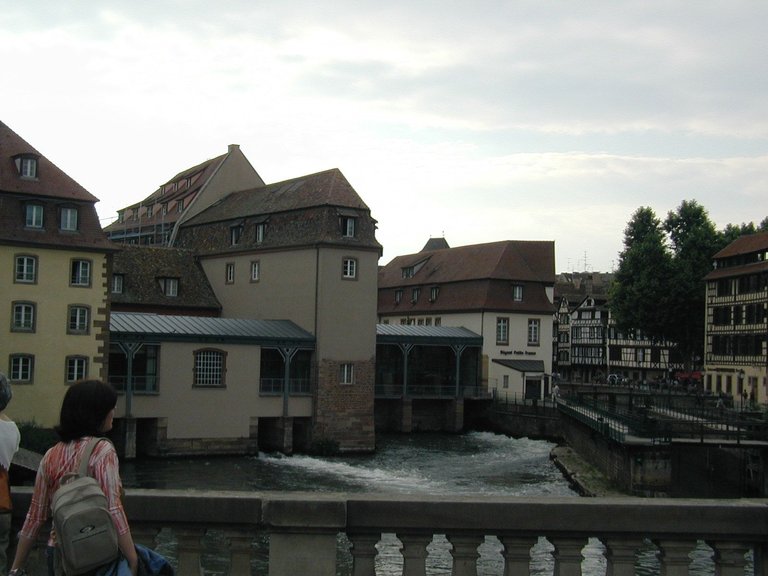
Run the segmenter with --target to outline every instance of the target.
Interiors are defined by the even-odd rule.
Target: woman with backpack
[[[56,430],[61,440],[46,452],[41,461],[37,474],[31,504],[19,536],[15,558],[9,576],[25,574],[23,567],[36,539],[38,531],[51,515],[52,500],[65,477],[78,471],[81,460],[92,438],[102,436],[111,429],[118,396],[111,386],[98,380],[85,380],[72,385],[65,394],[61,408],[59,425]],[[138,559],[125,513],[121,501],[122,488],[117,454],[111,441],[99,441],[95,445],[88,461],[87,473],[97,480],[106,498],[107,506],[117,533],[117,543],[120,551],[128,562],[132,574],[136,576]],[[50,576],[60,576],[63,572],[61,555],[57,541],[55,530],[52,530],[48,541],[48,568]]]

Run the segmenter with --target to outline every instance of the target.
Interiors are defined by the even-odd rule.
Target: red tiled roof
[[[21,194],[63,199],[75,201],[97,202],[99,198],[95,197],[12,130],[0,120],[0,191]],[[20,178],[14,158],[21,154],[31,154],[38,157],[38,178]]]
[[[755,234],[745,235],[738,238],[714,255],[714,259],[725,258],[762,251],[768,251],[768,232],[761,232]]]
[[[472,245],[431,251],[424,251],[414,254],[396,257],[379,271],[379,288],[385,288],[395,286],[421,285],[427,283],[441,283],[483,279],[490,279],[540,282],[554,286],[555,278],[554,241],[500,241],[492,243]],[[418,265],[422,261],[424,264],[412,278],[402,278],[402,269]]]

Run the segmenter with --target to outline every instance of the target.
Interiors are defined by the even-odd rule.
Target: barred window
[[[195,359],[194,370],[194,385],[202,387],[223,387],[225,384],[225,367],[226,353],[222,351],[213,349],[196,350],[194,354]]]

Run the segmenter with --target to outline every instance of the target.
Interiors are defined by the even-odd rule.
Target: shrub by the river
[[[33,422],[17,422],[21,437],[20,445],[21,447],[39,454],[43,454],[59,440],[58,436],[52,428],[44,428]]]

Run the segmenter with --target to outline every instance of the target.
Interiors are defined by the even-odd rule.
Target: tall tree
[[[703,358],[705,315],[705,299],[706,287],[703,278],[712,268],[712,256],[725,245],[724,236],[718,233],[706,210],[694,200],[686,200],[674,211],[669,212],[664,223],[664,228],[669,236],[672,253],[672,274],[665,314],[667,321],[667,337],[676,342],[687,366],[698,366]]]
[[[665,318],[668,289],[672,273],[671,256],[665,244],[664,232],[660,221],[650,207],[641,207],[633,215],[624,232],[624,248],[620,254],[618,266],[610,293],[612,313],[618,328],[625,331],[639,329],[652,337],[661,338],[666,337],[667,326]]]

